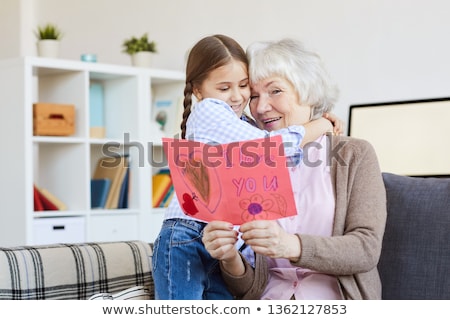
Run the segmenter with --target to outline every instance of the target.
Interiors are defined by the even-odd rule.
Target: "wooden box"
[[[39,103],[35,103],[33,106],[33,135],[54,136],[69,136],[75,134],[75,106],[70,104]]]

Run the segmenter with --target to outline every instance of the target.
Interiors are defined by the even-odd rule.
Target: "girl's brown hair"
[[[204,80],[208,78],[210,72],[229,63],[233,59],[242,62],[248,67],[248,62],[246,54],[243,48],[233,39],[225,35],[217,34],[216,35],[208,36],[197,42],[192,48],[189,53],[186,66],[186,80],[184,92],[184,106],[183,119],[181,123],[181,138],[185,140],[186,132],[186,123],[191,111],[193,89],[201,86]]]

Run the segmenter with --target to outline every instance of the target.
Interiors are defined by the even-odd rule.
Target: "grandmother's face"
[[[281,129],[293,125],[302,125],[310,121],[311,107],[302,105],[299,102],[298,95],[291,83],[282,77],[270,77],[251,85],[251,95],[249,107],[252,115],[257,122],[260,128],[270,131]]]

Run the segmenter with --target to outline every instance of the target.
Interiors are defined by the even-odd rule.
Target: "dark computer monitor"
[[[349,110],[348,135],[354,137],[368,140],[376,150],[382,171],[411,176],[450,176],[450,98],[446,98],[378,103],[359,104],[351,105]]]

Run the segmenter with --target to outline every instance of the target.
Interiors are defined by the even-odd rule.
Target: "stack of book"
[[[159,207],[163,208],[168,206],[174,194],[174,188],[170,174],[169,169],[162,169],[152,177],[152,204],[155,209]]]
[[[91,208],[114,209],[119,209],[128,208],[130,176],[129,159],[128,154],[115,157],[104,157],[99,159],[92,178],[91,181]]]
[[[67,210],[67,206],[61,200],[48,190],[44,188],[40,188],[34,185],[34,211],[60,210]]]

